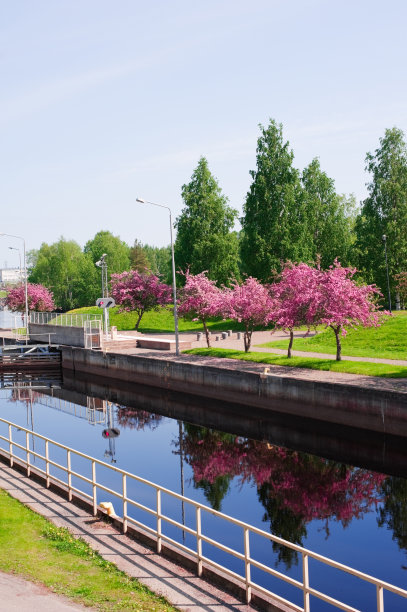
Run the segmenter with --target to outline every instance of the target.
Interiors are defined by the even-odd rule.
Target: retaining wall
[[[171,359],[97,352],[73,347],[62,347],[62,367],[82,374],[91,374],[109,379],[148,385],[258,408],[268,411],[388,434],[407,437],[407,393],[377,388],[362,387],[352,384],[322,382],[263,373],[261,368],[254,366],[242,366],[238,369],[235,362],[231,366],[226,359],[224,365],[210,366],[191,356]]]
[[[76,347],[85,347],[84,332],[83,327],[72,327],[47,324],[43,324],[29,323],[29,329],[30,341],[37,343],[41,343],[64,344]]]

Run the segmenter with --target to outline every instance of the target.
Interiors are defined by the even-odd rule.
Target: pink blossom
[[[55,305],[53,299],[53,295],[44,285],[27,283],[27,292],[28,310],[42,312],[55,310]],[[6,306],[12,311],[25,312],[25,285],[22,284],[9,291],[5,299]]]

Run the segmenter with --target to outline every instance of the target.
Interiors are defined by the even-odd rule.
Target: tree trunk
[[[340,336],[341,326],[338,325],[337,327],[331,327],[334,331],[336,339],[337,352],[336,353],[336,359],[337,361],[341,361],[341,345]]]
[[[204,331],[206,336],[207,346],[209,348],[211,347],[210,340],[210,336],[209,331],[207,327],[206,322],[205,320],[202,320]]]
[[[135,327],[135,330],[138,331],[138,328],[142,318],[144,311],[140,313],[139,314]]]
[[[244,344],[245,352],[248,352],[250,349],[251,344],[252,330],[246,329],[244,333]]]
[[[290,330],[290,339],[288,347],[288,352],[287,357],[290,358],[292,357],[292,352],[293,338],[293,330]]]

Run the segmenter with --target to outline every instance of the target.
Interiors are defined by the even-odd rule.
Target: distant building
[[[0,284],[3,286],[9,284],[14,284],[22,281],[24,276],[24,275],[19,268],[0,268]]]

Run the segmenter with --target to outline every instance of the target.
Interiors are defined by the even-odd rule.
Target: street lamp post
[[[386,275],[387,279],[388,298],[389,306],[389,311],[392,312],[391,299],[390,287],[389,278],[388,262],[387,253],[387,236],[384,234],[382,237],[383,242],[384,240],[385,254]]]
[[[29,323],[28,318],[28,300],[27,277],[26,254],[26,247],[24,238],[20,236],[12,235],[5,233],[0,233],[0,236],[10,237],[18,239],[23,241],[23,252],[24,268],[25,290],[25,315],[26,323],[27,331],[28,333],[28,327]],[[27,334],[26,332],[26,338]]]
[[[136,201],[140,203],[152,205],[167,209],[169,211],[170,231],[171,246],[172,266],[173,293],[174,311],[175,342],[176,344],[176,355],[179,356],[179,336],[178,325],[177,304],[176,287],[175,264],[174,252],[173,237],[172,214],[171,209],[167,206],[153,202],[145,200],[141,198],[136,198]]]

